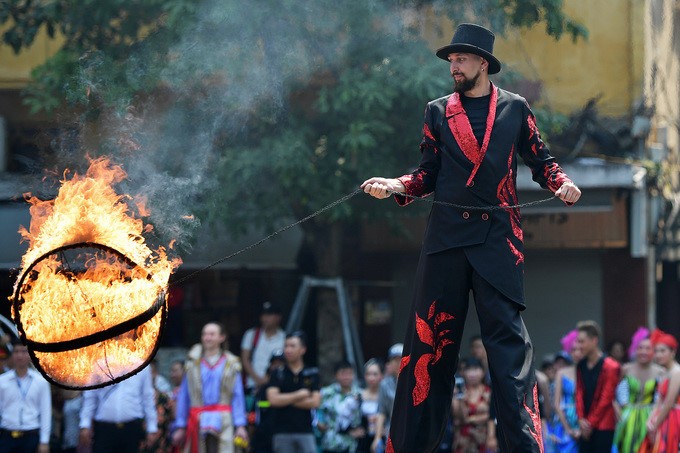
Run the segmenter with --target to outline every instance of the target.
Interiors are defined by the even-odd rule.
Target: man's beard
[[[473,78],[469,79],[463,74],[461,73],[463,80],[459,81],[454,78],[454,92],[461,93],[461,94],[471,90],[476,86],[479,78],[481,74],[481,71],[480,70]]]

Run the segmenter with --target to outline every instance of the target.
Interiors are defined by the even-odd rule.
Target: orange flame
[[[23,300],[19,310],[26,339],[43,343],[50,343],[74,340],[118,325],[144,312],[160,297],[166,297],[165,290],[172,272],[182,261],[168,258],[164,246],[152,251],[146,243],[142,233],[150,231],[151,226],[134,217],[126,201],[131,197],[118,195],[112,187],[127,176],[123,169],[104,158],[92,160],[85,175],[74,174],[70,180],[65,177],[55,200],[44,201],[29,196],[31,223],[29,229],[21,228],[20,233],[30,246],[22,259],[22,272],[17,281],[17,285],[26,277],[26,283],[14,290]],[[55,382],[70,387],[84,387],[102,384],[132,372],[148,361],[155,349],[159,337],[163,312],[159,310],[151,320],[118,337],[64,352],[34,352],[40,368]],[[49,254],[57,248],[85,242],[96,243],[115,250],[135,264],[111,253],[79,253],[77,264],[72,263],[62,254]],[[149,214],[142,202],[137,205],[141,215]],[[19,314],[13,311],[15,321]]]

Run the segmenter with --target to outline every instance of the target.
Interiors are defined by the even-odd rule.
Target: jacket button
[[[470,182],[469,187],[473,187],[475,183],[474,180]]]
[[[465,211],[466,212],[463,212],[462,216],[464,219],[468,219],[470,215],[469,216],[469,212]]]
[[[483,213],[481,217],[482,217],[482,220],[486,221],[490,218],[489,217],[488,213]]]

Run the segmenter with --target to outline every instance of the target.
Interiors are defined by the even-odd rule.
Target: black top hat
[[[498,73],[501,69],[501,64],[499,60],[493,56],[493,46],[495,39],[495,35],[489,30],[481,26],[474,24],[460,24],[457,28],[452,39],[451,44],[440,48],[436,51],[436,55],[442,59],[448,61],[448,55],[455,52],[466,53],[471,53],[485,58],[489,64],[488,74],[493,74]]]

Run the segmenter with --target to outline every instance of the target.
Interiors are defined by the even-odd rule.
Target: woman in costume
[[[491,388],[484,383],[484,370],[481,362],[473,358],[466,360],[466,366],[463,374],[465,382],[465,389],[462,399],[454,399],[453,412],[460,428],[455,439],[454,453],[487,453],[488,422],[490,417],[490,410]]]
[[[619,418],[616,428],[612,452],[617,453],[636,453],[639,449],[647,434],[647,422],[652,410],[657,383],[664,372],[663,368],[653,363],[653,347],[648,329],[641,327],[633,335],[629,352],[629,357],[634,361],[624,364],[622,371],[623,377],[617,389],[617,398],[614,404]]]
[[[554,451],[558,453],[578,453],[578,440],[580,433],[575,403],[576,379],[576,369],[574,365],[562,368],[558,371],[555,378],[554,406],[556,419],[552,425],[551,435]],[[560,340],[563,351],[569,353],[574,364],[578,362],[581,358],[580,350],[576,346],[577,330],[572,330]]]
[[[378,413],[378,398],[380,386],[384,373],[384,365],[378,360],[374,358],[368,360],[364,367],[364,378],[366,386],[362,393],[362,401],[361,405],[363,424],[366,430],[366,436],[359,440],[358,453],[370,453],[372,440],[375,436],[375,426]]]
[[[671,335],[656,329],[650,337],[654,345],[655,357],[656,362],[667,370],[665,378],[659,386],[657,402],[647,423],[648,433],[639,453],[678,453],[680,442],[680,364],[676,361],[675,356],[678,346],[678,341]]]

